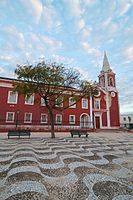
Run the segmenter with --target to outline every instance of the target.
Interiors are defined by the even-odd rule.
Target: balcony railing
[[[51,130],[51,125],[50,121],[45,122],[45,123],[38,120],[33,120],[30,122],[26,122],[22,120],[18,120],[18,119],[14,121],[7,122],[5,119],[1,119],[0,122],[0,130],[4,130],[15,129],[29,129],[38,131],[42,130]],[[55,120],[54,125],[55,130],[59,131],[62,130],[62,131],[74,129],[90,129],[94,127],[93,122],[87,121],[82,121],[84,122],[79,121],[71,122],[67,121],[63,121],[57,122]]]

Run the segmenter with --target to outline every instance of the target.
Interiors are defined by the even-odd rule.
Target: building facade
[[[129,113],[127,114],[121,114],[120,117],[120,125],[122,128],[126,128],[133,129],[133,114]]]
[[[87,98],[83,98],[78,102],[72,106],[72,101],[71,96],[68,101],[64,103],[69,107],[61,112],[54,109],[55,130],[62,131],[66,131],[70,129],[77,128],[85,128],[108,129],[118,129],[120,125],[119,104],[118,96],[118,92],[116,88],[115,74],[110,67],[106,53],[104,55],[102,70],[98,76],[99,80],[98,83],[99,89],[99,93],[95,96],[91,96]],[[50,129],[50,124],[48,112],[46,107],[42,99],[40,99],[40,103],[36,103],[35,99],[40,98],[35,95],[31,95],[30,97],[26,98],[22,95],[18,95],[17,93],[13,93],[13,79],[5,78],[1,77],[0,80],[0,131],[6,131],[10,129],[18,128],[23,129],[30,129],[33,131],[46,131]]]

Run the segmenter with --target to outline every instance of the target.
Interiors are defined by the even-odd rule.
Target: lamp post
[[[19,114],[19,110],[17,110],[16,115],[16,129],[18,126],[18,121],[19,123],[18,118]]]

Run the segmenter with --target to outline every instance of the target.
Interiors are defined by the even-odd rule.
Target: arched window
[[[104,86],[104,78],[101,78],[100,80],[100,84],[103,88]]]
[[[110,86],[114,86],[114,82],[112,77],[110,77],[109,81],[110,79],[109,83],[110,81]]]

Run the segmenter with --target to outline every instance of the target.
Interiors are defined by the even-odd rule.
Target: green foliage
[[[64,105],[65,100],[66,102],[71,96],[73,99],[73,104],[81,100],[82,97],[87,97],[95,94],[97,89],[95,85],[87,81],[82,81],[79,72],[73,69],[67,68],[62,64],[52,63],[47,63],[43,61],[44,62],[40,62],[34,66],[32,65],[18,65],[15,71],[15,73],[17,76],[17,81],[14,82],[14,91],[16,91],[20,94],[22,94],[28,97],[33,94],[38,94],[38,96],[42,97],[48,110],[50,118],[51,124],[51,129],[52,137],[56,137],[54,135],[54,120],[53,109],[57,109],[57,110],[61,111],[69,107],[69,105],[63,106],[63,107],[60,105]]]
[[[99,90],[98,87],[99,86],[95,83],[90,82],[86,81],[85,81],[81,83],[81,85],[80,89],[83,95],[88,96],[90,96],[97,95]]]

